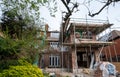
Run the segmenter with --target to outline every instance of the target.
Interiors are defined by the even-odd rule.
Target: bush
[[[1,60],[0,63],[0,67],[1,65],[0,70],[9,69],[9,66],[21,66],[30,65],[30,63],[29,63],[25,60],[20,59],[18,60]]]
[[[16,57],[14,58],[18,57],[15,55],[21,52],[21,50],[20,50],[24,43],[24,42],[20,40],[21,41],[17,41],[9,38],[0,38],[0,54],[1,58],[0,59],[6,59],[7,57],[11,58]]]
[[[0,74],[0,77],[43,77],[43,73],[42,72],[38,67],[30,65],[26,66],[10,66],[10,68],[2,71]]]

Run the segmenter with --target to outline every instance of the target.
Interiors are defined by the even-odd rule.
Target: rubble
[[[98,76],[101,77],[115,77],[117,72],[116,69],[115,65],[111,64],[113,63],[107,62],[99,62],[95,64],[95,69],[94,67],[95,71],[95,77],[97,76],[98,77]]]

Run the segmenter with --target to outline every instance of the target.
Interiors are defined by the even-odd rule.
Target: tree
[[[18,59],[22,58],[27,60],[28,62],[33,63],[37,54],[39,54],[41,47],[42,49],[41,44],[41,39],[39,38],[37,38],[37,34],[38,28],[37,28],[33,26],[30,27],[25,24],[24,20],[20,19],[16,19],[18,18],[16,16],[12,16],[9,14],[11,16],[7,16],[6,14],[10,12],[8,12],[6,13],[5,11],[5,15],[4,18],[2,19],[3,21],[2,25],[1,23],[2,28],[2,32],[3,32],[5,37],[0,39],[0,60],[14,59]]]
[[[91,13],[88,5],[93,2],[94,0],[83,0],[83,2],[81,1],[82,2],[81,5],[83,5],[87,8],[89,12],[88,13],[89,16],[93,17],[97,15],[102,12],[105,8],[111,6],[109,5],[114,4],[120,2],[120,0],[95,0],[95,1],[100,2],[101,5],[103,2],[103,7],[101,7],[101,8],[98,12],[94,13]],[[66,20],[71,16],[69,15],[73,15],[71,13],[73,12],[74,8],[77,8],[78,7],[80,3],[79,2],[73,3],[72,0],[61,0],[63,4],[64,4],[67,9],[68,13],[67,11],[64,19]],[[71,7],[73,8],[69,7],[69,5],[71,3],[75,6]],[[70,10],[71,9],[73,10]]]
[[[40,24],[40,10],[39,12],[40,7],[47,3],[49,1],[45,0],[12,0],[6,1],[8,0],[2,0],[0,1],[2,13],[4,13],[12,10],[14,12],[11,12],[15,15],[13,16],[20,16],[24,19],[30,18],[28,19],[34,20],[31,22],[35,23],[33,24],[39,26]],[[28,25],[30,25],[29,23]],[[27,24],[27,21],[26,22]]]
[[[2,0],[2,2],[1,4],[3,5],[2,9],[3,15],[1,21],[2,19],[1,27],[2,25],[2,32],[3,32],[5,37],[0,39],[0,60],[5,60],[10,59],[10,60],[14,59],[18,59],[22,58],[27,60],[28,62],[33,63],[35,59],[37,53],[38,55],[42,47],[41,46],[41,39],[38,40],[37,36],[37,32],[40,28],[41,31],[41,28],[39,27],[37,27],[41,24],[37,25],[39,23],[36,23],[36,19],[39,18],[39,6],[37,5],[42,5],[48,1],[46,0],[35,0],[37,1],[29,0],[18,0],[20,1],[13,0],[5,1],[7,0]],[[34,14],[30,13],[28,13],[32,11],[34,11]]]
[[[73,7],[71,8],[68,6],[71,0],[61,0],[63,4],[64,4],[67,9],[68,13],[67,11],[64,19],[65,22],[70,16],[71,16],[74,11],[74,9],[78,7],[78,3],[72,3],[73,5]]]
[[[24,18],[23,20],[22,17],[17,15],[14,10],[10,9],[12,10],[7,11],[3,13],[3,18],[1,19],[2,21],[1,25],[2,29],[2,31],[8,31],[8,33],[12,39],[19,38],[19,40],[22,36],[23,27],[27,27],[27,23],[26,25]]]

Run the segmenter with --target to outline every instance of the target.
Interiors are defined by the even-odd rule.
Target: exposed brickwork
[[[115,58],[117,53],[117,56],[120,56],[120,38],[113,41],[114,43],[115,41],[115,44],[110,46],[104,47],[103,52],[106,56],[106,57],[111,58]],[[115,53],[116,50],[116,55]]]
[[[51,54],[54,55],[59,55],[60,57],[60,67],[58,68],[61,68],[62,66],[62,60],[63,60],[63,68],[67,68],[70,72],[71,71],[72,65],[71,61],[72,63],[72,55],[71,57],[72,54],[67,52],[63,52],[63,56],[62,57],[62,52],[46,52],[43,56],[44,62],[43,60],[44,66],[44,68],[48,68],[49,66],[50,61],[48,60],[50,60],[49,57]],[[40,64],[42,64],[41,62]],[[73,60],[74,62],[74,59]],[[63,58],[63,59],[62,59],[62,58]]]

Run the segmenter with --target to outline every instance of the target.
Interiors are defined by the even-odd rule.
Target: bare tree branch
[[[73,4],[75,3],[72,4],[74,5],[70,11],[70,8],[65,1],[66,0],[61,0],[63,4],[64,4],[68,11],[65,16],[64,21],[65,21],[71,16],[73,11],[74,11],[74,9],[78,7],[78,3]]]
[[[100,14],[98,13],[102,12],[105,7],[109,6],[112,2],[112,0],[108,0],[107,2],[98,12],[91,14],[89,10],[89,16],[94,17],[94,16]]]
[[[68,11],[69,12],[71,12],[70,9],[67,4],[64,0],[61,0],[63,4],[64,4]]]
[[[108,2],[101,2],[106,4],[99,10],[99,11],[95,13],[91,13],[88,7],[87,8],[89,12],[89,14],[88,15],[92,17],[94,17],[94,16],[99,14],[107,7],[111,4],[114,3],[119,2],[120,0],[105,0]],[[70,16],[71,16],[73,11],[74,11],[74,9],[78,7],[78,3],[73,4],[75,3],[72,4],[74,5],[71,10],[70,7],[69,7],[67,2],[65,0],[61,0],[63,4],[64,4],[67,9],[68,13],[67,11],[64,19],[65,22]],[[86,2],[86,0],[84,0],[83,4],[86,6],[84,3],[86,3]],[[89,0],[87,3],[89,3],[93,0]],[[70,3],[70,0],[69,1]]]
[[[111,3],[120,1],[120,0],[107,0],[107,2],[105,4],[98,12],[91,14],[90,10],[88,15],[92,17],[95,17],[93,16],[97,15],[103,11],[103,9],[110,5]]]

